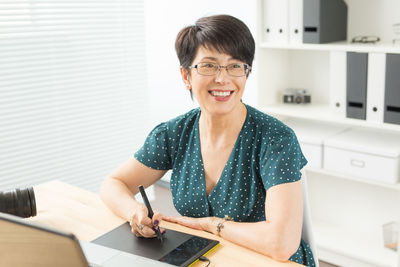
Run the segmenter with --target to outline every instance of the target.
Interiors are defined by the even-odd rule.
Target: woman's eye
[[[243,66],[240,64],[233,64],[232,63],[231,68],[235,69],[236,68],[240,68]]]
[[[202,65],[202,67],[207,68],[215,68],[215,64],[210,63],[206,63]]]

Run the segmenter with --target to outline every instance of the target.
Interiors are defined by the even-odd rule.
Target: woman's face
[[[201,108],[202,112],[206,112],[212,115],[225,115],[230,113],[241,105],[241,99],[243,95],[246,82],[246,76],[236,77],[228,74],[225,68],[221,68],[217,74],[210,76],[205,76],[198,73],[196,69],[190,69],[190,75],[187,74],[187,71],[181,68],[181,73],[188,90],[191,89],[197,100]],[[229,55],[220,53],[215,50],[210,50],[203,47],[200,47],[192,63],[194,65],[201,63],[215,63],[221,66],[226,66],[233,63],[245,63],[238,60],[234,59]]]

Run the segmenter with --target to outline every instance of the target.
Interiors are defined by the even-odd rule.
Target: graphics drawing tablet
[[[189,265],[198,259],[202,255],[217,245],[219,241],[209,239],[168,229],[163,236],[164,237],[162,242],[156,238],[149,238],[137,237],[131,232],[131,228],[128,222],[127,222],[94,240],[91,242],[101,245],[126,252],[137,255],[168,263],[176,266],[180,266],[184,267]]]

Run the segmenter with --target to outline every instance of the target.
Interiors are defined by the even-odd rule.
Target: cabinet
[[[282,43],[278,44],[266,42],[263,37],[263,28],[264,10],[264,1],[258,0],[257,16],[258,26],[256,37],[257,44],[254,73],[257,85],[257,107],[266,113],[282,119],[305,119],[311,121],[317,125],[322,122],[349,127],[387,131],[400,134],[400,125],[385,123],[374,120],[362,120],[346,118],[343,107],[336,107],[337,93],[334,89],[339,86],[331,67],[335,64],[335,53],[345,52],[380,53],[400,54],[400,45],[393,45],[391,40],[396,37],[391,25],[400,22],[400,0],[348,0],[348,40],[359,35],[379,36],[381,40],[378,44],[352,44],[348,41],[325,44]],[[400,248],[398,253],[383,247],[382,225],[390,221],[400,221],[400,184],[389,184],[355,177],[338,172],[328,171],[323,168],[306,167],[309,187],[309,196],[315,237],[320,259],[341,266],[400,266]],[[306,105],[282,104],[282,92],[288,88],[304,88],[312,93],[312,103]]]

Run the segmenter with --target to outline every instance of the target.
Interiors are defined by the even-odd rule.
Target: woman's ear
[[[180,72],[186,88],[187,90],[191,90],[192,86],[191,88],[190,78],[189,80],[190,76],[190,75],[187,69],[186,69],[181,66],[180,68]]]

